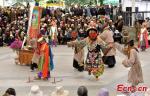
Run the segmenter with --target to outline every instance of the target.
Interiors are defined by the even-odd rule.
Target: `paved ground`
[[[99,89],[104,87],[109,89],[110,93],[110,96],[116,96],[116,94],[120,94],[120,93],[116,91],[116,86],[119,84],[126,84],[128,69],[124,68],[121,63],[124,57],[123,55],[118,52],[117,53],[116,57],[117,61],[115,68],[111,69],[110,69],[106,67],[105,70],[104,74],[101,76],[99,81],[95,81],[93,77],[94,76],[88,76],[87,72],[80,73],[73,69],[72,64],[73,55],[73,51],[72,49],[65,46],[59,46],[55,48],[53,48],[54,55],[55,69],[52,73],[52,77],[56,77],[56,81],[58,81],[63,80],[60,82],[55,83],[57,84],[52,83],[54,79],[53,78],[48,81],[36,81],[29,83],[27,83],[28,77],[34,78],[33,77],[35,76],[36,72],[30,72],[30,68],[27,66],[22,66],[14,64],[14,57],[15,55],[11,49],[5,47],[1,48],[0,49],[0,96],[1,96],[8,87],[13,87],[15,88],[17,92],[17,96],[25,96],[29,93],[31,85],[37,84],[40,85],[42,92],[43,90],[46,96],[50,96],[50,92],[54,91],[54,87],[60,85],[64,86],[65,89],[70,91],[70,96],[77,96],[76,93],[77,88],[81,85],[86,85],[89,91],[89,96],[97,96]],[[145,83],[140,85],[141,86],[150,86],[150,78],[149,71],[150,69],[149,64],[150,49],[149,49],[145,52],[140,52],[140,57],[142,64],[143,71]]]

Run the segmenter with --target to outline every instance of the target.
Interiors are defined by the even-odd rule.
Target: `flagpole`
[[[135,11],[135,0],[132,0],[132,12],[136,12]],[[134,24],[135,18],[135,14],[133,13],[132,14],[132,27]]]

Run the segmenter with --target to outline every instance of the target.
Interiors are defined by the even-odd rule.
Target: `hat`
[[[43,26],[46,27],[47,27],[47,24],[45,22]]]
[[[13,37],[13,34],[10,34],[10,37]]]
[[[41,22],[44,22],[45,20],[45,18],[43,18],[42,17]]]
[[[59,28],[58,26],[58,30],[61,30],[60,26]]]
[[[43,26],[41,29],[42,30],[44,30]]]
[[[122,19],[123,17],[122,16],[118,16],[118,19]]]
[[[33,85],[31,88],[30,92],[28,96],[43,96],[43,93],[40,89],[38,85]]]
[[[57,86],[56,89],[56,91],[52,92],[51,96],[69,96],[69,91],[65,90],[64,90],[62,86]]]
[[[83,29],[79,29],[79,32],[83,32],[84,30]]]
[[[109,91],[105,88],[101,88],[98,94],[98,96],[109,96]]]
[[[87,31],[87,35],[89,35],[89,33],[91,30],[97,32],[98,32],[96,28],[92,27],[90,28],[88,28]]]

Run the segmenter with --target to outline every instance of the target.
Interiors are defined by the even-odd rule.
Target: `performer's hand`
[[[67,42],[67,46],[70,47],[74,47],[76,45],[71,43],[72,42]]]
[[[122,63],[124,66],[124,67],[128,68],[126,67],[129,67],[126,60],[123,60]]]
[[[67,46],[69,47],[73,47],[72,46],[70,42],[67,42]]]

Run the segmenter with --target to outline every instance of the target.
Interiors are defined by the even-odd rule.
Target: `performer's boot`
[[[41,77],[38,76],[33,79],[35,80],[41,80]]]
[[[47,81],[48,79],[48,77],[44,77],[46,78],[42,78],[42,80]]]
[[[97,76],[95,76],[96,80],[99,80],[99,77]]]
[[[41,80],[42,74],[40,71],[37,75],[38,76],[33,79],[37,80]]]
[[[110,68],[112,68],[116,65],[114,64],[110,65],[107,66]]]

